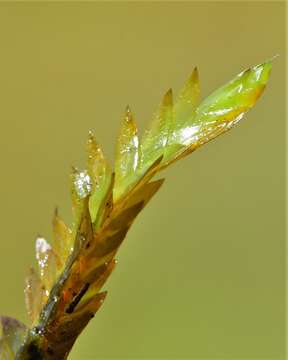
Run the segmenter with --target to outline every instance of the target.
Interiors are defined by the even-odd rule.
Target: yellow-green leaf
[[[180,128],[176,126],[171,139],[170,144],[179,144],[185,147],[170,156],[170,161],[184,154],[187,154],[212,139],[233,127],[236,123],[240,121],[245,113],[252,108],[259,97],[262,93],[265,87],[269,77],[271,68],[271,60],[262,64],[252,67],[240,73],[231,81],[214,92],[203,101],[185,120]]]
[[[164,96],[162,101],[156,113],[155,113],[149,128],[145,133],[141,141],[141,160],[139,163],[139,170],[146,169],[162,155],[164,157],[165,149],[169,139],[169,135],[174,126],[173,109],[173,98],[172,89],[169,89]]]
[[[102,202],[106,195],[111,182],[112,171],[108,163],[103,154],[103,152],[100,146],[97,142],[92,132],[90,130],[89,134],[87,146],[88,156],[87,167],[88,173],[90,177],[91,187],[91,195],[89,201],[89,208],[91,216],[92,223],[94,223],[97,217],[98,212]]]
[[[115,168],[115,180],[114,197],[116,200],[133,181],[140,157],[139,142],[135,120],[129,107],[127,107],[125,115],[121,125],[120,131],[116,147]]]
[[[47,299],[46,291],[40,280],[39,276],[34,269],[31,267],[28,274],[25,279],[25,286],[24,290],[26,310],[31,323],[34,324],[37,320],[40,314],[42,308],[44,304]]]
[[[63,269],[63,267],[68,257],[71,253],[73,249],[73,241],[72,232],[68,226],[64,222],[60,217],[56,208],[54,215],[52,224],[53,226],[54,241],[53,243],[55,252],[57,255],[58,260],[57,264],[58,268],[57,267],[58,272]]]
[[[42,237],[38,237],[35,244],[36,258],[39,267],[40,277],[42,283],[45,288],[45,293],[48,298],[49,293],[57,278],[57,257],[54,251],[49,243]]]

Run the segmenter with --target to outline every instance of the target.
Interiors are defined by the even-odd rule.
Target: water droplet
[[[87,196],[91,193],[91,181],[89,176],[86,170],[75,174],[74,181],[74,183],[77,194],[80,198],[83,198]]]

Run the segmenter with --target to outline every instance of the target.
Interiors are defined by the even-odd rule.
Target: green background
[[[0,194],[1,232],[0,249],[1,313],[25,320],[23,292],[23,279],[28,266],[34,262],[34,240],[38,232],[50,240],[52,212],[57,204],[66,221],[71,221],[68,179],[71,164],[85,166],[85,142],[89,128],[94,130],[108,157],[113,160],[115,139],[125,107],[129,102],[142,131],[165,91],[172,86],[177,92],[196,64],[199,68],[203,97],[244,69],[277,54],[268,88],[256,106],[237,128],[207,145],[165,171],[166,184],[137,220],[118,254],[119,265],[107,284],[108,296],[102,308],[75,345],[70,359],[250,359],[284,359],[284,353],[284,49],[284,3],[275,2],[97,3],[1,3],[0,7],[0,137],[1,181]]]

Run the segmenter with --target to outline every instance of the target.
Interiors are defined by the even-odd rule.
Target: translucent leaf
[[[139,143],[136,124],[130,109],[127,107],[125,115],[121,125],[120,131],[116,148],[115,167],[115,188],[114,197],[118,198],[122,192],[123,193],[126,187],[133,181],[140,157]]]
[[[201,103],[197,110],[194,122],[197,123],[203,123],[206,125],[210,123],[214,124],[216,122],[229,122],[245,112],[251,108],[262,93],[265,87],[269,77],[271,69],[271,63],[270,61],[263,64],[252,67],[240,73],[231,81],[214,92]]]
[[[233,127],[254,104],[262,93],[268,80],[271,68],[271,62],[269,61],[260,65],[248,69],[240,73],[231,81],[217,90],[205,99],[185,120],[180,129],[177,124],[170,141],[170,144],[179,144],[186,147],[175,153],[170,153],[170,161],[179,156],[186,154]]]
[[[78,253],[84,244],[92,241],[93,235],[93,230],[91,218],[89,209],[88,205],[89,201],[89,198],[85,198],[83,202],[82,212],[77,231],[75,241],[73,255],[74,258],[75,257],[79,254]]]
[[[114,204],[113,193],[114,186],[115,180],[115,173],[113,172],[110,177],[110,183],[109,183],[105,194],[104,195],[99,207],[98,210],[97,216],[94,222],[94,229],[95,231],[101,227],[107,218],[109,218],[111,212],[112,212]]]
[[[42,237],[37,237],[35,247],[36,255],[36,259],[38,263],[39,267],[40,274],[40,278],[46,291],[46,295],[48,296],[50,291],[56,280],[57,276],[57,259],[55,254],[50,244]]]
[[[129,187],[128,185],[124,192],[122,192],[121,196],[115,199],[114,195],[115,191],[115,185],[114,187],[113,196],[113,200],[114,208],[118,209],[118,207],[122,208],[123,204],[126,203],[126,200],[133,196],[134,192],[141,188],[144,184],[148,183],[151,178],[159,171],[163,157],[163,155],[162,155],[154,161],[147,169],[138,169],[136,174],[135,175],[134,182],[131,182]]]
[[[28,274],[25,279],[25,286],[24,290],[26,310],[31,323],[31,325],[35,323],[39,316],[46,299],[45,289],[42,284],[38,275],[35,270],[31,267]]]
[[[0,347],[2,351],[2,355],[0,352],[0,359],[4,358],[10,359],[10,350],[15,355],[21,346],[25,336],[27,332],[26,326],[17,320],[13,318],[1,316],[0,318],[1,336],[1,343],[2,343]]]
[[[97,142],[92,132],[89,132],[89,136],[87,145],[88,157],[88,161],[87,165],[88,173],[90,177],[91,185],[91,196],[89,202],[89,208],[91,216],[92,222],[93,224],[95,221],[100,207],[106,195],[109,188],[111,182],[112,172],[110,167],[108,163],[104,157],[102,150],[100,146]]]
[[[186,118],[190,116],[196,108],[199,102],[200,96],[200,90],[199,75],[197,67],[195,67],[191,75],[181,91],[180,92],[177,99],[175,103],[175,109],[174,107],[175,112],[176,126],[180,126],[181,122],[185,121]]]
[[[180,142],[175,142],[174,133],[182,129],[186,121],[194,114],[200,99],[200,91],[199,76],[198,69],[195,67],[191,75],[181,91],[180,92],[176,100],[174,107],[173,117],[173,121],[170,126],[168,142],[165,151],[165,155],[163,160],[163,164],[173,160],[174,155],[180,152],[184,151],[186,146]]]
[[[81,214],[83,203],[83,199],[89,195],[91,194],[92,187],[91,182],[91,180],[87,170],[81,171],[74,167],[72,167],[72,171],[70,176],[71,180],[71,188],[72,208],[75,221],[74,225],[77,227],[78,225],[79,218]]]
[[[141,144],[141,161],[139,164],[139,168],[146,168],[152,164],[155,160],[165,153],[165,148],[168,142],[169,134],[172,127],[173,129],[173,100],[172,89],[169,89],[167,93],[165,94],[161,103],[158,109],[153,118],[149,128],[144,135]]]
[[[73,241],[72,232],[70,229],[59,216],[57,208],[54,213],[53,222],[53,228],[54,240],[53,244],[54,246],[54,250],[57,255],[57,260],[58,258],[57,265],[58,265],[57,270],[62,270],[67,258],[71,253],[73,249]]]

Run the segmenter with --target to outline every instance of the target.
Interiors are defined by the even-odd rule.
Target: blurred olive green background
[[[109,159],[113,160],[115,138],[125,106],[129,103],[142,131],[165,91],[172,86],[177,92],[195,65],[199,66],[203,96],[207,95],[246,67],[259,63],[277,54],[268,88],[256,106],[239,126],[165,171],[166,184],[137,220],[118,254],[119,265],[106,286],[109,292],[103,307],[79,339],[71,355],[71,359],[251,359],[284,359],[284,49],[284,2],[264,2],[108,3],[1,3],[0,7],[0,59],[1,183],[0,192],[1,232],[0,249],[1,313],[17,317],[24,321],[23,277],[28,267],[34,260],[34,239],[38,233],[50,239],[52,214],[55,206],[59,205],[61,214],[69,223],[71,219],[68,179],[71,164],[85,166],[85,141],[89,129],[93,128]]]

